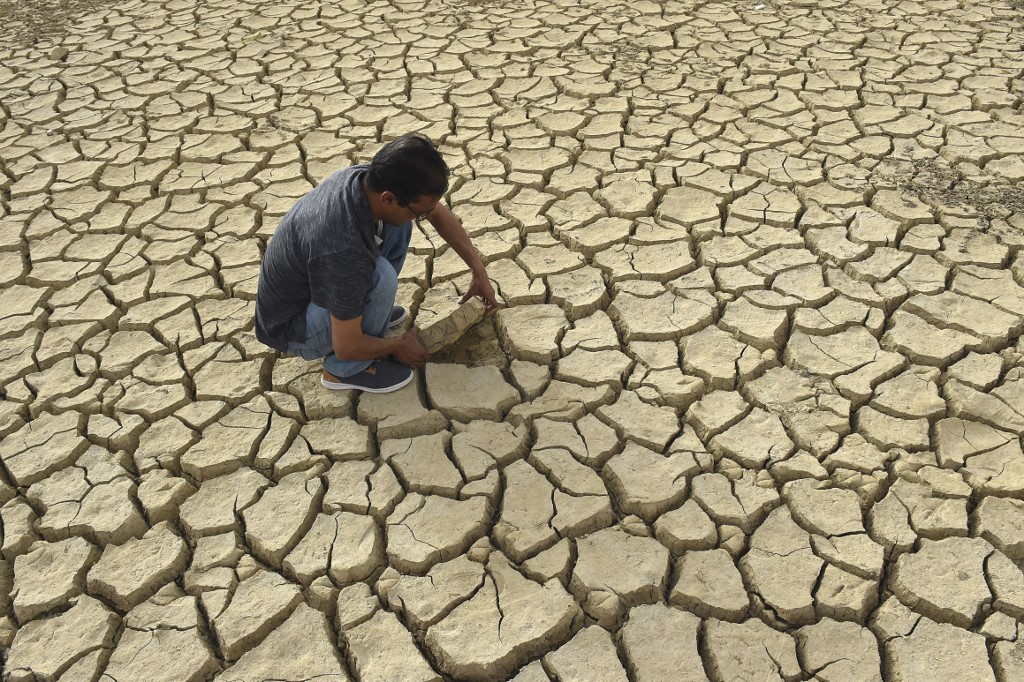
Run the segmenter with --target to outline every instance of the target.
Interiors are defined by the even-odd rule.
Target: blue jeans
[[[382,338],[387,330],[397,291],[398,278],[405,261],[412,232],[412,222],[398,226],[386,226],[370,289],[364,304],[361,327],[364,334]],[[323,357],[323,368],[337,378],[349,377],[366,369],[373,361],[369,360],[342,361],[333,352],[330,315],[327,310],[311,302],[306,309],[306,339],[289,343],[288,352],[302,357],[308,361]]]

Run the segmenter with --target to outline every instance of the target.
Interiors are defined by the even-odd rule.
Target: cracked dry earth
[[[1002,1],[630,2],[168,2],[97,3],[29,46],[10,22],[0,52],[0,512],[3,681],[269,680],[646,682],[692,680],[1024,680],[1024,340],[1024,12]],[[434,358],[412,386],[389,396],[331,394],[318,387],[318,365],[267,351],[250,333],[259,259],[282,214],[319,180],[408,130],[431,135],[455,170],[449,200],[474,238],[506,306]],[[416,233],[399,296],[442,339],[469,273],[430,230]]]

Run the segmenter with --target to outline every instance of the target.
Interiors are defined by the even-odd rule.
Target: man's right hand
[[[414,369],[422,366],[427,360],[429,355],[426,349],[418,339],[419,328],[415,326],[401,336],[396,339],[397,343],[393,353],[395,360],[404,365]]]

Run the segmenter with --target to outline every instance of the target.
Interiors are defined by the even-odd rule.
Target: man
[[[406,135],[384,146],[369,163],[337,171],[296,203],[283,218],[269,243],[260,270],[256,307],[255,329],[258,340],[278,350],[295,354],[308,360],[323,358],[322,384],[328,389],[355,389],[379,394],[399,389],[412,381],[413,369],[425,363],[428,354],[417,338],[417,328],[394,338],[384,338],[388,330],[398,326],[407,316],[404,308],[395,305],[398,277],[404,263],[412,232],[412,222],[426,219],[472,270],[472,282],[463,299],[480,296],[489,310],[496,306],[495,295],[482,262],[462,226],[440,199],[448,188],[449,169],[430,141],[420,135]]]

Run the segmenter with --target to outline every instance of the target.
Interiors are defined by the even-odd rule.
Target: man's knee
[[[373,276],[373,280],[371,293],[371,297],[375,299],[385,301],[389,304],[394,301],[397,294],[398,284],[398,277],[394,268],[388,260],[382,256],[378,256]]]

